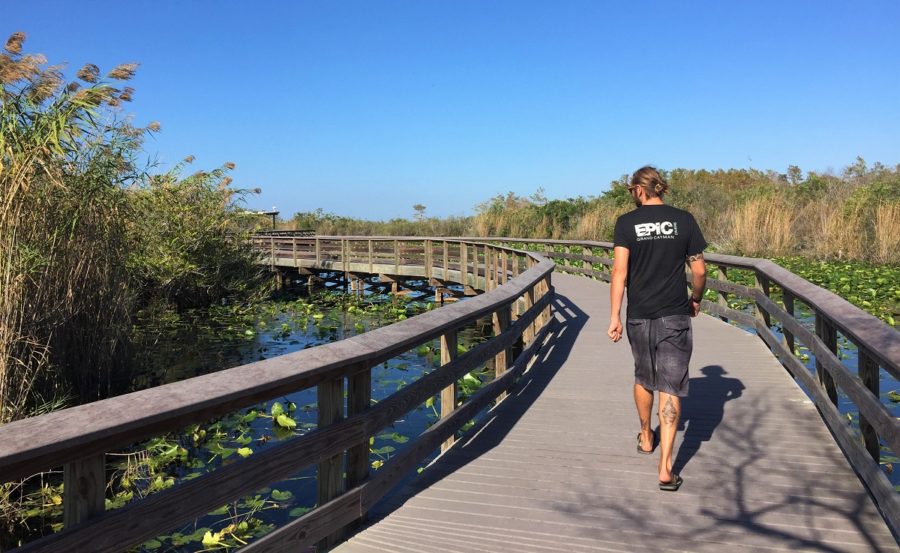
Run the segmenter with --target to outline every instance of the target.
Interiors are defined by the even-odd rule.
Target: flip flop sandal
[[[652,444],[651,446],[651,450],[649,451],[643,450],[641,446],[641,438],[640,431],[637,436],[637,452],[641,454],[647,455],[651,455],[653,452]]]
[[[683,483],[683,479],[677,474],[673,473],[672,478],[669,482],[659,482],[659,489],[662,491],[677,491],[682,483]]]

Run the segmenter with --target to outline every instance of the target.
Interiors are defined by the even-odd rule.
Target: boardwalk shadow
[[[421,474],[405,485],[400,485],[398,490],[388,494],[370,513],[369,522],[373,523],[394,511],[415,494],[442,480],[500,444],[504,438],[546,388],[564,364],[589,316],[565,296],[557,293],[553,303],[556,320],[551,339],[544,345],[536,362],[519,380],[510,392],[509,397],[494,409],[486,414],[484,419],[459,440],[455,446]]]
[[[673,463],[673,470],[677,473],[681,473],[690,460],[705,442],[709,442],[715,430],[723,420],[725,404],[729,401],[740,398],[745,387],[739,379],[726,377],[727,371],[719,365],[708,365],[699,370],[705,376],[691,378],[689,388],[690,394],[684,406],[678,430],[683,432],[683,439]]]
[[[745,385],[738,379],[727,377],[723,366],[709,364],[700,370],[705,376],[691,379],[690,396],[683,413],[684,437],[673,466],[679,473],[703,446],[713,451],[729,451],[726,455],[711,452],[688,473],[682,489],[676,494],[656,491],[656,456],[646,462],[653,468],[634,479],[646,479],[646,484],[623,483],[629,470],[617,471],[614,481],[597,474],[580,489],[561,492],[541,500],[541,507],[564,514],[579,538],[607,540],[612,526],[616,537],[633,550],[668,551],[662,544],[675,544],[687,551],[720,551],[726,547],[736,551],[791,550],[843,553],[854,551],[896,551],[896,546],[879,521],[872,521],[869,494],[845,478],[854,478],[845,471],[842,477],[820,471],[817,460],[845,462],[840,453],[829,447],[828,440],[806,445],[801,457],[790,450],[789,437],[772,436],[767,411],[779,410],[784,421],[799,420],[808,416],[807,402],[780,403],[760,393],[744,396]],[[728,412],[724,417],[726,403],[742,397]]]

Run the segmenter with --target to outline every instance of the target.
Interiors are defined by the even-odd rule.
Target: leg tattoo
[[[649,430],[650,428],[650,419],[648,418],[641,417],[640,420],[641,429],[644,430]]]
[[[678,416],[678,412],[673,403],[671,397],[668,397],[665,405],[662,410],[662,414],[665,421],[669,424],[674,424],[677,420]]]

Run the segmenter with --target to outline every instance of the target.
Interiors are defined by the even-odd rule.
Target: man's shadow
[[[739,379],[723,376],[728,373],[720,365],[709,365],[700,369],[704,377],[690,379],[688,400],[684,403],[678,429],[684,431],[682,443],[673,464],[673,472],[680,473],[704,442],[709,441],[716,428],[723,419],[725,402],[740,398],[745,387]]]

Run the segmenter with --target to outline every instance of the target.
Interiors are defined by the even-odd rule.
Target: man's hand
[[[614,342],[618,342],[622,337],[622,326],[620,318],[615,317],[611,319],[609,328],[607,333],[610,339]]]
[[[691,308],[691,317],[697,317],[701,309],[701,303],[699,302],[695,302],[692,297],[690,302]]]

